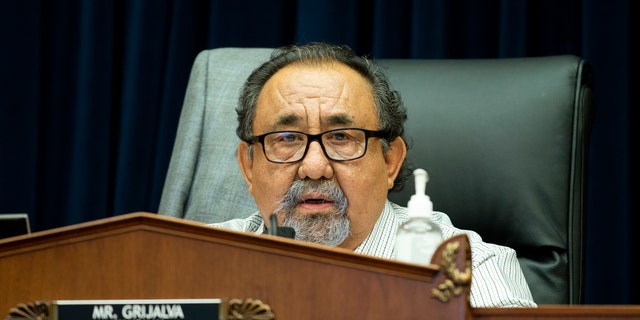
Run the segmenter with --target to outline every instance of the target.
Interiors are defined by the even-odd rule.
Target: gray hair
[[[386,132],[386,137],[381,140],[384,153],[389,150],[390,142],[399,137],[404,139],[404,124],[407,118],[407,111],[398,92],[392,89],[386,76],[381,68],[365,57],[357,56],[349,47],[345,46],[322,43],[311,43],[303,45],[282,47],[274,50],[269,61],[264,63],[252,72],[242,88],[238,105],[236,109],[239,124],[235,132],[241,140],[251,143],[253,136],[253,125],[258,97],[265,83],[279,70],[293,63],[316,64],[335,62],[341,63],[356,71],[366,79],[371,85],[377,112],[379,125],[378,130]],[[391,190],[398,191],[402,189],[407,179],[411,176],[411,172],[406,162],[402,166]]]

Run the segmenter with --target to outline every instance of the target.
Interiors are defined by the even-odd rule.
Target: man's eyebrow
[[[345,125],[350,125],[354,123],[354,121],[352,117],[348,115],[344,114],[338,114],[336,115],[332,115],[326,118],[325,120],[326,124],[330,126]]]
[[[274,129],[280,127],[285,126],[289,126],[294,125],[300,122],[301,118],[298,116],[294,114],[287,114],[289,115],[284,115],[277,118],[276,121],[273,126]]]
[[[344,114],[335,114],[337,115],[332,115],[324,119],[323,121],[326,125],[331,126],[352,125],[354,121],[351,116]],[[289,114],[278,117],[272,127],[272,130],[276,130],[278,128],[286,126],[293,126],[300,123],[302,119],[297,115],[293,114]]]

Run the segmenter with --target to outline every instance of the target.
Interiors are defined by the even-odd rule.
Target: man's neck
[[[340,244],[337,247],[346,249],[354,251],[366,238],[366,234],[364,237],[357,237],[351,236],[346,239]]]
[[[375,216],[375,219],[372,219],[371,223],[367,226],[358,232],[359,231],[351,229],[351,235],[344,240],[341,244],[336,247],[352,250],[354,250],[360,246],[367,238],[372,231],[376,224],[379,218],[382,213],[382,209],[381,212]]]

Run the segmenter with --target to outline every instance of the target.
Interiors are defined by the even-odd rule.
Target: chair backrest
[[[426,188],[436,210],[446,212],[456,226],[476,231],[488,242],[505,245],[515,249],[535,301],[540,304],[581,303],[583,299],[584,229],[588,135],[593,106],[590,72],[587,64],[574,55],[531,58],[460,60],[380,60],[394,88],[400,92],[408,109],[407,135],[412,146],[408,153],[409,162],[428,171],[431,179]],[[234,111],[241,85],[252,70],[270,57],[271,49],[221,48],[202,52],[196,59],[188,86],[173,153],[158,213],[205,222],[217,222],[248,215],[256,210],[236,163],[236,115]],[[409,184],[402,192],[390,194],[390,200],[405,205],[414,188]]]

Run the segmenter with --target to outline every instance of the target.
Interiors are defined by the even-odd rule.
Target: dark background
[[[57,1],[9,0],[0,4],[0,212],[27,212],[36,231],[137,211],[157,211],[191,65],[198,51],[219,47],[270,47],[318,40],[349,45],[360,54],[378,58],[485,58],[575,54],[590,62],[594,71],[597,108],[590,149],[587,227],[586,304],[640,304],[638,274],[635,270],[638,217],[638,168],[631,165],[638,162],[639,133],[633,123],[638,120],[638,98],[630,93],[637,87],[637,49],[631,45],[638,40],[639,1],[629,0],[525,0],[411,1],[396,0],[202,1],[178,0],[61,0]]]

